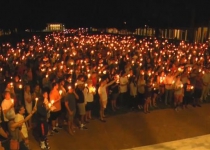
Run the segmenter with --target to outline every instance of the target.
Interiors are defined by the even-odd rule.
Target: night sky
[[[201,25],[205,24],[207,25],[210,20],[210,0],[200,0],[195,2],[187,0],[129,0],[123,2],[122,0],[61,0],[57,1],[49,0],[0,0],[0,28],[14,28],[16,27],[22,29],[30,28],[37,29],[42,29],[46,27],[46,23],[60,22],[65,24],[67,28],[74,27],[103,27],[132,28],[144,26],[146,24],[152,27],[191,27],[193,20],[192,22],[193,15],[195,25]],[[124,22],[128,23],[125,25],[122,23]]]

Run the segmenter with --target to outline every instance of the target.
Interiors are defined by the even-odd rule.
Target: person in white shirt
[[[126,104],[127,97],[128,85],[129,81],[128,83],[128,77],[127,77],[125,72],[120,73],[122,74],[120,78],[119,79],[119,86],[120,98],[120,102],[122,106]]]
[[[18,106],[16,109],[16,111],[15,122],[17,122],[24,121],[24,119],[25,110],[24,106],[20,105],[22,106]],[[28,132],[27,126],[26,126],[25,122],[23,122],[22,126],[21,127],[21,132],[23,136],[25,143],[25,144],[27,147],[28,149],[29,147]]]
[[[178,107],[179,107],[183,100],[184,93],[183,86],[184,86],[180,79],[180,75],[178,75],[174,84],[174,100],[175,110],[178,111]]]
[[[132,111],[137,105],[137,78],[136,77],[132,77],[130,84],[130,92],[131,100],[129,100]]]
[[[11,116],[14,116],[15,112],[14,107],[14,99],[11,99],[10,92],[6,91],[5,94],[5,98],[2,102],[2,104],[1,104],[4,116],[4,121],[6,122],[10,121],[7,119]]]
[[[107,90],[106,88],[116,82],[116,79],[108,83],[107,84],[107,79],[105,79],[101,81],[100,86],[98,90],[99,97],[100,99],[99,98],[100,106],[100,120],[103,122],[107,122],[104,120],[105,114],[104,116],[104,111],[106,107],[107,103],[108,96],[107,95]]]
[[[88,119],[92,119],[92,117],[91,112],[93,107],[94,95],[96,92],[96,90],[94,86],[93,88],[92,81],[90,80],[87,81],[87,86],[85,87],[83,91],[85,100],[86,108],[86,112],[85,121],[88,122]]]
[[[175,83],[175,79],[173,75],[172,76],[171,72],[168,72],[168,74],[165,79],[165,105],[167,105],[171,103],[172,102],[173,90],[173,84]]]

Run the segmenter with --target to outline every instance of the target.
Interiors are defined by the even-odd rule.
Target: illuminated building
[[[44,31],[52,32],[57,31],[64,31],[65,30],[65,26],[61,23],[48,23],[46,29]]]

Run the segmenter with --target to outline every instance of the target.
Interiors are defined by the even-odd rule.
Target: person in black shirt
[[[117,99],[119,94],[119,84],[115,82],[114,84],[110,86],[111,96],[111,102],[112,110],[115,111],[117,111],[115,110],[119,108],[116,106]],[[113,71],[115,70],[112,70],[110,77],[111,80],[114,80],[114,78],[116,75]]]
[[[183,108],[187,108],[187,104],[188,105],[190,100],[192,100],[192,92],[194,88],[190,83],[189,79],[185,85],[184,83],[184,91],[183,104]]]
[[[40,140],[41,144],[40,142],[41,149],[50,149],[49,144],[47,142],[48,126],[47,120],[48,118],[48,112],[50,107],[50,103],[48,107],[44,102],[44,97],[43,97],[39,99],[37,103],[37,126],[39,134]]]

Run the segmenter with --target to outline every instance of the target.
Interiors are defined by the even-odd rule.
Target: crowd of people
[[[0,137],[3,147],[7,150],[9,146],[15,149],[30,149],[28,133],[32,129],[37,131],[40,142],[41,149],[50,149],[47,137],[55,134],[66,125],[68,126],[68,133],[74,136],[76,127],[82,130],[87,130],[87,124],[97,116],[92,116],[93,110],[97,110],[100,122],[106,122],[106,117],[104,112],[107,107],[108,102],[112,111],[114,112],[123,107],[130,110],[137,109],[142,109],[145,114],[150,113],[150,107],[158,107],[157,100],[159,98],[164,105],[172,105],[177,112],[181,108],[187,108],[190,103],[194,107],[201,107],[202,102],[206,101],[210,88],[210,72],[209,43],[189,43],[182,41],[179,44],[175,43],[171,43],[166,39],[158,39],[151,37],[140,39],[131,36],[111,35],[90,35],[86,33],[69,34],[65,33],[52,33],[43,38],[34,35],[31,39],[24,39],[15,46],[13,46],[9,43],[3,43],[0,47],[0,91],[3,93],[1,99],[1,120]]]

